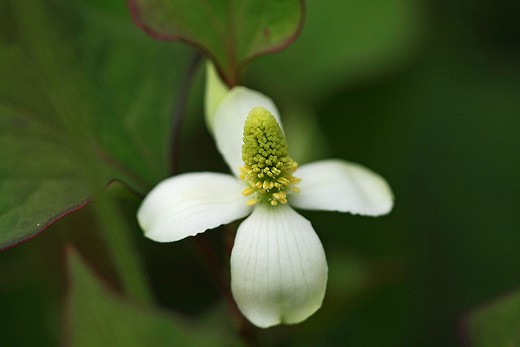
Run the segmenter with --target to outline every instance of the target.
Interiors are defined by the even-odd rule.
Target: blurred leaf
[[[297,37],[303,23],[303,0],[222,0],[218,1],[188,0],[129,0],[129,4],[135,20],[140,27],[152,37],[161,40],[179,40],[184,41],[198,48],[213,60],[223,78],[230,86],[237,83],[242,69],[247,62],[257,56],[277,51],[286,47]]]
[[[104,12],[112,15],[124,17],[128,17],[128,10],[127,6],[121,6],[124,1],[120,0],[82,0],[87,3],[93,6],[98,8]]]
[[[74,249],[70,248],[68,254],[68,258],[70,285],[66,313],[66,343],[72,346],[123,346],[127,347],[156,346],[184,346],[188,345],[201,346],[214,346],[229,345],[229,341],[224,341],[213,333],[191,328],[184,322],[173,316],[164,312],[135,305],[122,299],[107,289],[91,271]]]
[[[85,186],[83,174],[78,168],[73,166],[74,154],[67,145],[64,139],[33,119],[14,115],[12,111],[0,106],[0,171],[0,196],[0,245],[7,246],[13,245],[33,236],[56,220],[87,203],[90,192]]]
[[[292,156],[300,165],[327,157],[328,151],[328,137],[321,128],[317,118],[310,112],[309,108],[301,107],[301,104],[286,106],[283,117],[284,130]],[[313,142],[308,140],[313,138]]]
[[[378,0],[374,1],[358,0],[343,1],[329,0],[307,2],[306,19],[301,35],[295,43],[279,54],[262,58],[254,62],[250,75],[261,90],[269,90],[287,99],[289,95],[298,100],[316,99],[328,94],[340,85],[374,78],[409,61],[417,49],[422,38],[423,26],[421,9],[417,0]]]
[[[481,347],[494,346],[516,346],[520,345],[520,292],[517,292],[512,295],[492,303],[472,313],[466,321],[467,337],[471,346]]]
[[[144,192],[167,174],[169,133],[172,104],[176,82],[187,58],[187,51],[154,43],[136,29],[129,18],[112,17],[80,1],[42,1],[22,0],[2,3],[0,20],[6,28],[5,35],[0,36],[0,123],[0,173],[2,180],[0,186],[0,248],[8,247],[32,237],[66,214],[84,205],[93,194],[102,190],[109,181],[115,179],[124,181],[137,191]]]

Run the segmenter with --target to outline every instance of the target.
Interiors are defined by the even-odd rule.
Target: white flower
[[[385,179],[360,165],[340,160],[326,160],[298,166],[289,156],[277,109],[272,101],[260,93],[241,87],[235,87],[225,94],[215,106],[212,116],[212,128],[218,147],[234,175],[206,172],[182,174],[165,180],[159,184],[148,194],[138,212],[138,220],[147,237],[158,242],[172,242],[191,236],[247,216],[238,228],[231,256],[231,286],[234,297],[241,311],[251,322],[260,327],[302,322],[321,306],[326,287],[328,269],[322,245],[310,222],[296,212],[293,208],[335,211],[374,216],[388,213],[393,205],[393,195]]]

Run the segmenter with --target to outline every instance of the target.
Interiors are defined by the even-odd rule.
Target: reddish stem
[[[170,172],[172,176],[178,174],[179,170],[179,164],[180,142],[183,123],[186,112],[188,97],[197,71],[203,56],[199,53],[195,53],[189,65],[185,76],[182,82],[173,113],[173,118],[170,143]]]
[[[204,263],[210,275],[213,279],[218,289],[225,300],[229,310],[238,327],[239,334],[245,344],[249,346],[257,346],[254,327],[241,313],[232,295],[230,286],[229,268],[223,265],[222,261],[215,251],[207,241],[206,235],[198,235],[190,239],[194,248]],[[202,54],[196,53],[192,59],[182,83],[180,91],[174,111],[172,127],[172,136],[170,144],[171,162],[170,170],[172,175],[178,174],[179,168],[180,137],[189,94],[196,73],[202,59]],[[225,253],[229,259],[233,243],[234,235],[234,231],[232,225],[225,225]]]
[[[219,291],[225,300],[229,311],[237,325],[239,334],[243,341],[248,346],[257,346],[255,329],[252,325],[241,313],[232,295],[229,276],[226,275],[229,271],[228,267],[224,265],[222,261],[208,242],[205,235],[198,235],[190,239],[195,249],[204,263]],[[224,232],[225,253],[229,256],[231,251],[234,235],[234,230],[232,225],[226,225]]]

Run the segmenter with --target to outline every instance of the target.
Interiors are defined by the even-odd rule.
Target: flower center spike
[[[245,165],[241,167],[240,179],[244,180],[250,187],[243,189],[243,194],[247,196],[252,195],[251,199],[247,201],[248,206],[264,201],[274,206],[287,203],[287,195],[288,191],[299,192],[299,188],[293,185],[300,182],[300,178],[295,178],[293,174],[297,168],[297,163],[289,157],[285,137],[275,117],[268,111],[261,107],[255,107],[250,112],[245,123],[242,150],[242,159]]]

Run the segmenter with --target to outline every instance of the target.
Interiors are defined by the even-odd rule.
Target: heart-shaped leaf
[[[32,237],[61,217],[81,207],[88,202],[91,191],[85,187],[82,171],[73,165],[74,155],[65,139],[61,138],[41,124],[29,118],[15,115],[13,111],[0,106],[0,146],[2,150],[0,156],[0,195],[0,245],[7,247],[21,242]]]
[[[167,175],[169,134],[175,89],[190,52],[182,47],[166,47],[150,40],[135,27],[130,18],[110,17],[80,0],[69,1],[15,0],[0,3],[0,20],[3,30],[0,36],[0,190],[0,249],[15,245],[36,235],[55,221],[70,212],[83,206],[95,193],[99,193],[113,179],[124,181],[134,189],[143,193],[159,180]]]
[[[212,59],[223,79],[229,86],[237,83],[244,65],[256,56],[281,50],[292,42],[297,36],[303,23],[303,0],[222,0],[216,1],[194,0],[129,0],[130,8],[137,25],[154,38],[161,40],[180,40],[195,46]]]

